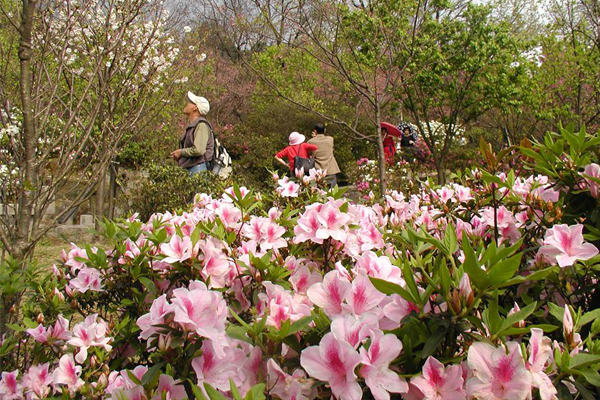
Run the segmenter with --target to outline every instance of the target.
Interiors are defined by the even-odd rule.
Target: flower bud
[[[461,310],[461,304],[460,300],[459,293],[456,289],[452,289],[451,292],[449,302],[448,302],[451,308],[456,315],[460,314]]]
[[[516,302],[515,301],[514,306],[508,313],[508,316],[512,315],[520,311],[520,308]],[[523,320],[516,322],[513,326],[516,328],[524,328],[525,326],[525,321]]]
[[[64,301],[65,299],[64,295],[56,288],[54,288],[53,292],[52,292],[54,296],[56,296],[60,301]]]
[[[169,350],[172,339],[170,335],[159,335],[158,342],[158,349],[163,352]]]
[[[39,313],[36,319],[36,322],[40,323],[38,324],[43,324],[44,322],[44,317],[42,313]]]

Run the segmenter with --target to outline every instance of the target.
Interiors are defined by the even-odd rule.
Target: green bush
[[[138,212],[141,219],[147,219],[153,213],[186,209],[190,206],[194,195],[198,193],[221,193],[224,187],[230,186],[230,182],[221,180],[215,175],[211,173],[197,174],[192,176],[185,170],[177,166],[154,164],[147,169],[147,177],[141,178],[129,197],[128,208],[129,213]]]

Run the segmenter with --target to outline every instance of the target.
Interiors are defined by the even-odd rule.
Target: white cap
[[[188,91],[187,96],[189,100],[190,101],[197,106],[198,110],[201,115],[205,115],[209,112],[210,108],[209,102],[206,98],[199,96],[197,96],[190,91]]]

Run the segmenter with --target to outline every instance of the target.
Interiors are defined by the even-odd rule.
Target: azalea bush
[[[417,159],[410,162],[400,159],[400,155],[397,155],[397,161],[392,164],[386,164],[386,178],[390,189],[409,195],[419,191],[419,180],[421,176],[425,176],[424,172],[429,169],[426,164]],[[360,194],[362,200],[372,200],[378,190],[379,182],[378,164],[376,159],[361,158],[356,163],[356,168],[350,171],[349,177]],[[415,153],[416,156],[421,153]]]
[[[595,299],[600,260],[597,233],[588,222],[598,205],[598,137],[566,129],[541,143],[525,144],[521,150],[528,158],[519,170],[506,169],[507,160],[518,156],[514,149],[496,153],[482,143],[486,165],[463,173],[447,186],[423,185],[410,196],[394,191],[372,204],[354,204],[339,190],[324,191],[319,170],[297,179],[273,177],[275,191],[261,194],[235,185],[220,195],[198,194],[191,212],[154,214],[144,221],[134,218],[103,224],[110,249],[72,245],[54,266],[51,277],[31,291],[20,324],[9,325],[13,331],[2,339],[0,398],[171,399],[335,398],[340,399],[512,399],[598,398],[600,383],[600,319]],[[540,175],[538,157],[550,157],[548,149],[563,140],[562,167]],[[565,204],[573,198],[594,206],[590,210]],[[567,138],[574,138],[581,144],[578,152]]]

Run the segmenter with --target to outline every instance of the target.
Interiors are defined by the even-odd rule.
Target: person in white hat
[[[282,165],[289,168],[294,177],[294,157],[299,156],[303,158],[309,158],[309,154],[317,150],[317,146],[309,143],[305,143],[305,136],[295,131],[289,135],[289,145],[275,155],[275,160]],[[287,164],[283,158],[286,157],[288,161]]]
[[[179,141],[179,148],[170,154],[177,161],[179,166],[187,170],[192,175],[212,169],[210,163],[213,157],[214,151],[214,138],[212,128],[209,122],[205,118],[210,109],[209,101],[205,97],[197,96],[188,90],[187,97],[187,103],[183,111],[186,115],[188,119],[188,124]]]

